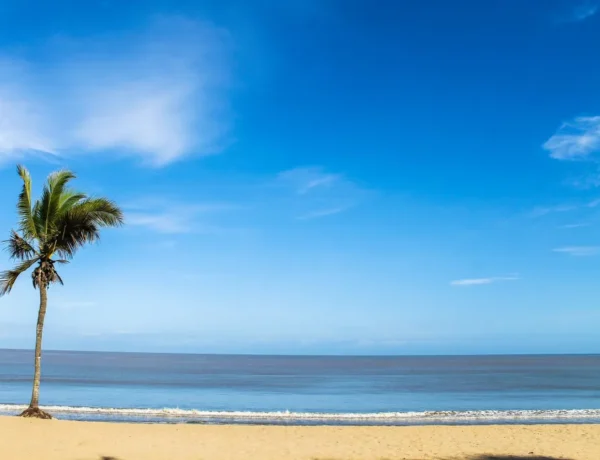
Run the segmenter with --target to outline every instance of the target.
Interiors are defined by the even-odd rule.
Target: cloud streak
[[[600,199],[595,199],[588,202],[576,204],[566,204],[550,206],[541,206],[534,209],[531,213],[531,217],[540,217],[555,213],[563,213],[573,211],[580,209],[589,208],[597,208],[600,204]]]
[[[462,279],[451,281],[449,285],[456,286],[460,286],[464,287],[469,286],[486,285],[504,281],[512,281],[519,280],[519,277],[516,275],[510,275],[512,276],[496,277],[478,278],[466,279]]]
[[[571,256],[580,257],[591,256],[596,255],[600,253],[600,246],[570,246],[566,247],[557,248],[553,249],[554,252],[566,254]]]
[[[586,227],[587,227],[591,225],[588,223],[575,223],[571,224],[566,224],[559,227],[560,228],[566,229],[570,229]]]
[[[586,3],[579,6],[573,11],[572,20],[576,22],[583,21],[595,15],[598,11],[598,5],[591,3]]]
[[[543,148],[548,151],[551,157],[558,160],[588,160],[592,154],[597,153],[600,149],[600,116],[593,116],[591,117],[577,117],[573,121],[565,123],[560,127],[558,131],[543,144]]]
[[[280,172],[277,176],[277,181],[282,184],[290,187],[294,189],[295,193],[302,195],[317,190],[332,188],[337,184],[345,180],[341,174],[334,174],[325,172],[322,167],[300,167]]]
[[[579,208],[581,206],[575,205],[557,205],[553,206],[538,207],[531,212],[531,217],[541,217],[549,214],[556,213],[568,212]]]
[[[327,209],[323,209],[318,211],[311,212],[307,214],[297,217],[298,220],[308,220],[323,217],[334,215],[346,211],[350,206],[345,207],[344,206],[340,207]]]
[[[360,204],[366,197],[368,192],[342,174],[328,172],[320,167],[300,167],[280,172],[276,178],[274,185],[291,194],[290,205],[295,211],[297,220],[308,220],[330,216],[342,213]]]
[[[50,59],[29,60],[12,55],[0,55],[0,161],[33,154],[70,156],[79,153],[100,153],[104,155],[134,156],[149,165],[162,166],[192,154],[203,155],[218,152],[225,141],[228,125],[226,88],[229,77],[227,33],[210,25],[180,18],[162,18],[155,21],[145,30],[134,35],[122,34],[78,40],[66,38],[52,40],[46,49],[38,50]]]
[[[205,223],[210,215],[231,209],[234,207],[226,204],[193,204],[175,203],[158,200],[148,200],[144,202],[127,205],[125,216],[126,224],[135,227],[141,227],[162,234],[209,233],[218,232],[218,227]]]

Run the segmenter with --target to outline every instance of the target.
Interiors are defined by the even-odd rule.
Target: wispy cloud
[[[515,275],[509,275],[511,276],[479,278],[462,279],[451,281],[449,285],[456,286],[467,286],[486,285],[498,282],[507,281],[511,281],[520,280],[519,276]]]
[[[364,200],[369,193],[342,174],[328,172],[320,167],[300,167],[280,172],[276,178],[276,185],[290,192],[293,196],[291,207],[296,209],[296,218],[300,220],[307,220],[335,215],[348,210],[354,207]]]
[[[198,204],[180,203],[161,200],[145,200],[141,202],[130,204],[125,206],[126,211],[125,218],[128,225],[146,228],[153,231],[164,234],[181,234],[198,232],[203,233],[209,233],[220,232],[219,227],[208,222],[208,217],[212,214],[233,209],[234,206],[220,203]]]
[[[554,252],[567,254],[573,256],[581,257],[586,256],[592,256],[600,253],[600,246],[570,246],[568,247],[564,247],[553,249]]]
[[[561,213],[573,211],[580,209],[587,208],[595,208],[600,205],[600,199],[595,199],[590,201],[576,204],[562,204],[550,206],[544,206],[536,207],[531,213],[531,217],[541,217],[550,214],[557,213]]]
[[[580,205],[555,205],[553,206],[544,206],[536,207],[531,213],[531,217],[539,217],[554,213],[559,213],[571,211],[577,209]]]
[[[277,181],[285,185],[293,188],[297,194],[305,194],[314,189],[332,188],[337,183],[343,182],[346,179],[340,174],[334,174],[325,172],[321,167],[300,167],[280,172],[277,176]]]
[[[214,153],[221,147],[228,127],[226,89],[228,77],[227,33],[208,24],[177,18],[161,18],[139,34],[119,34],[79,40],[64,38],[51,40],[47,48],[35,51],[43,53],[48,59],[30,61],[15,55],[0,54],[0,159],[11,159],[35,153],[46,155],[69,155],[98,152],[107,155],[126,155],[139,157],[144,163],[160,166],[192,154],[202,155]]]
[[[591,17],[595,15],[598,11],[598,4],[587,2],[575,8],[572,15],[571,20],[574,21],[582,21]]]
[[[587,227],[591,224],[587,223],[574,223],[572,224],[568,224],[562,225],[558,228],[568,229],[571,229],[585,227]]]
[[[600,171],[596,171],[591,173],[587,173],[574,177],[567,178],[564,182],[565,184],[574,188],[582,190],[587,190],[595,188],[600,186]]]
[[[593,116],[591,117],[577,117],[572,121],[563,124],[557,132],[544,143],[543,148],[550,152],[550,157],[560,160],[584,160],[600,150],[600,116]]]
[[[558,11],[555,20],[558,24],[565,23],[576,23],[584,21],[596,15],[598,11],[598,6],[600,2],[597,0],[576,0],[572,2],[565,8]]]
[[[594,208],[600,205],[600,199],[594,199],[586,204],[587,207]]]
[[[302,220],[307,220],[322,217],[338,214],[347,210],[349,206],[345,207],[343,206],[341,207],[333,208],[310,212],[304,215],[298,216],[297,219]]]

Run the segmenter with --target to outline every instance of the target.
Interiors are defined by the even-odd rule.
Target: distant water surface
[[[599,422],[600,415],[600,355],[388,357],[245,356],[221,355],[67,352],[46,351],[43,357],[42,403],[64,418],[171,422],[320,423],[399,424],[456,423]],[[30,399],[33,357],[31,351],[0,350],[0,413],[14,413]]]

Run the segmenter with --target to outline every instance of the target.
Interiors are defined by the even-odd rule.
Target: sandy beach
[[[389,427],[316,427],[180,425],[162,425],[30,420],[13,417],[0,417],[0,450],[2,459],[21,460],[39,459],[44,460],[164,460],[168,459],[189,460],[310,460],[394,460],[398,459],[489,460],[551,459],[596,460],[600,458],[600,425],[477,426]]]

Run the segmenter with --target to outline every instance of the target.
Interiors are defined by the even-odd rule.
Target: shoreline
[[[98,421],[130,423],[207,424],[218,424],[292,426],[430,426],[443,425],[473,426],[482,425],[521,425],[566,424],[600,424],[600,409],[574,409],[443,411],[354,413],[350,412],[332,413],[308,412],[276,411],[219,411],[172,408],[118,408],[42,405],[42,409],[55,415],[57,419],[79,421]],[[9,416],[16,415],[26,408],[26,405],[0,404],[0,416]]]
[[[34,458],[49,460],[97,460],[104,458],[123,460],[197,460],[201,458],[215,460],[377,460],[384,458],[391,460],[461,460],[502,458],[515,455],[517,460],[542,456],[550,459],[597,460],[600,456],[600,425],[510,425],[468,426],[416,426],[406,427],[217,425],[179,424],[140,424],[55,420],[45,421],[2,416],[0,420],[0,453],[12,460],[28,460]]]

